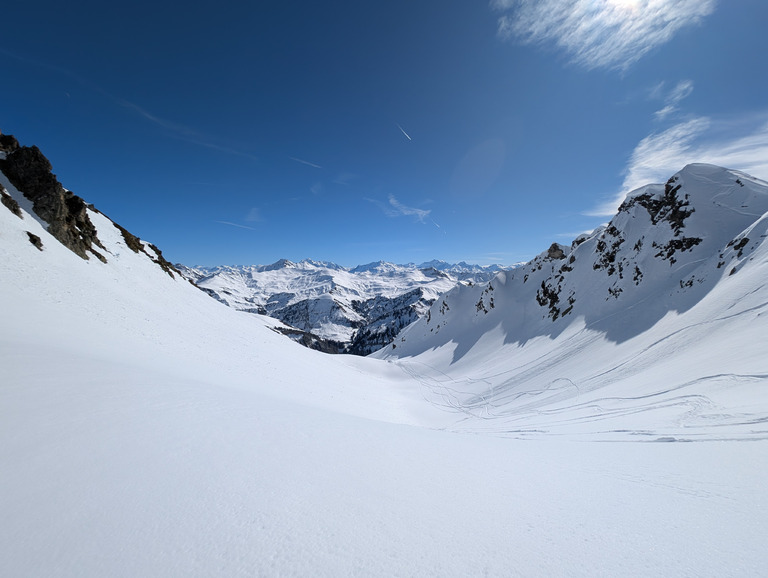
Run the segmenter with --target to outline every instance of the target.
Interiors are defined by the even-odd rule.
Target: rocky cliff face
[[[84,259],[89,259],[89,253],[105,262],[105,256],[94,247],[104,250],[96,231],[88,216],[86,203],[79,197],[63,187],[52,172],[52,165],[36,146],[28,147],[19,145],[16,139],[9,135],[3,135],[0,145],[0,152],[5,153],[5,158],[0,160],[0,169],[6,176],[14,187],[23,193],[33,204],[33,209],[38,216],[47,223],[49,232],[63,244]]]
[[[53,173],[51,163],[36,146],[21,146],[14,136],[0,134],[0,170],[13,188],[32,204],[32,211],[47,224],[47,230],[54,238],[83,259],[89,259],[91,255],[103,262],[107,262],[107,252],[89,215],[98,211],[72,192],[64,188]],[[171,276],[178,272],[173,265],[164,258],[158,248],[142,241],[119,225],[113,223],[120,231],[127,246],[136,253],[143,253]],[[21,217],[18,201],[0,184],[2,203],[11,211]],[[30,242],[43,249],[40,239],[30,238]]]

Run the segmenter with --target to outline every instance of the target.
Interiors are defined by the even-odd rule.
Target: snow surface
[[[733,259],[705,298],[685,312],[674,311],[634,337],[618,342],[572,318],[559,332],[507,343],[503,326],[495,323],[461,342],[432,343],[418,355],[386,361],[346,356],[328,356],[303,348],[269,329],[278,321],[229,309],[177,277],[173,279],[142,254],[132,253],[108,218],[91,212],[109,263],[84,261],[60,245],[27,212],[22,220],[0,205],[0,572],[6,576],[702,576],[764,575],[768,529],[768,455],[762,423],[729,425],[736,414],[765,415],[766,254],[764,243]],[[522,421],[544,432],[527,441],[506,398],[498,411],[489,404],[468,404],[460,389],[494,382],[494,372],[511,372],[526,391],[521,398],[543,399]],[[695,433],[704,443],[642,443],[682,439],[679,406],[647,412],[649,393],[666,387],[682,395],[716,398],[721,408],[696,422]],[[601,417],[612,399],[623,409],[607,426]],[[766,234],[766,219],[753,219],[750,240]],[[27,230],[44,240],[42,253],[29,242]],[[15,199],[21,195],[2,180]]]

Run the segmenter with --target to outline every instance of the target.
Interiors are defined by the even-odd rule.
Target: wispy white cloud
[[[320,182],[316,182],[310,187],[310,191],[314,196],[320,195],[324,192],[325,188],[323,184]]]
[[[414,216],[418,222],[425,223],[431,212],[430,210],[420,209],[407,206],[398,201],[393,195],[388,195],[388,204],[375,199],[366,198],[366,200],[376,205],[389,217]]]
[[[249,226],[244,225],[226,221],[215,220],[214,222],[225,225],[249,230],[255,231],[258,230],[254,228]]]
[[[213,139],[185,125],[168,120],[151,113],[146,109],[133,102],[116,96],[90,80],[76,74],[68,69],[16,54],[0,47],[0,53],[21,62],[37,67],[48,70],[69,78],[80,84],[88,90],[98,94],[110,101],[114,104],[127,110],[149,122],[164,129],[169,136],[207,148],[228,154],[259,160],[256,156],[238,149],[219,144]],[[66,96],[70,97],[69,92],[65,91]]]
[[[257,156],[251,154],[240,150],[216,143],[214,140],[185,125],[171,121],[155,115],[135,103],[115,97],[110,96],[117,104],[132,111],[144,119],[166,130],[167,134],[171,136],[190,143],[231,155],[239,156],[255,160],[260,160]]]
[[[654,113],[656,120],[663,120],[679,110],[679,104],[693,92],[694,85],[692,81],[688,80],[684,80],[679,82],[672,90],[662,96],[664,103],[664,107]],[[654,89],[654,92],[662,93],[661,89]]]
[[[257,207],[252,207],[249,212],[245,219],[248,222],[259,222],[263,220],[260,209]]]
[[[498,20],[498,35],[503,38],[534,44],[552,44],[569,55],[573,61],[589,69],[598,68],[626,69],[653,49],[669,41],[681,28],[696,23],[714,11],[717,0],[490,0],[491,7],[501,13]]]
[[[714,120],[707,117],[697,117],[678,124],[662,132],[651,134],[640,141],[630,157],[621,189],[613,199],[586,213],[593,216],[611,216],[629,192],[646,184],[664,182],[687,164],[697,162],[708,163],[742,171],[762,179],[768,179],[768,112],[736,118]]]
[[[420,209],[406,206],[399,202],[393,195],[389,195],[388,200],[394,214],[394,216],[398,216],[402,215],[407,216],[415,216],[419,222],[425,222],[425,219],[430,215],[431,211],[429,210]]]

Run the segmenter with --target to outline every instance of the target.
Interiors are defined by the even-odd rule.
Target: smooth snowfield
[[[22,221],[0,205],[0,572],[9,576],[640,576],[760,576],[766,569],[765,539],[768,534],[767,442],[640,443],[626,440],[665,440],[665,436],[623,436],[619,442],[580,441],[585,435],[540,436],[533,441],[446,431],[467,415],[433,404],[423,385],[434,376],[414,364],[324,355],[300,347],[267,328],[278,322],[227,308],[128,249],[107,219],[92,214],[110,262],[84,261],[61,246],[28,214]],[[43,253],[28,241],[26,230],[42,237]],[[598,426],[592,439],[603,439]]]

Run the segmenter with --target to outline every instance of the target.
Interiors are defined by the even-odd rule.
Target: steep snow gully
[[[155,247],[131,235],[91,207],[74,200],[75,220],[52,209],[42,219],[33,203],[5,174],[0,175],[0,489],[0,574],[11,576],[726,576],[764,575],[768,529],[766,352],[768,185],[738,172],[692,164],[665,185],[648,186],[629,197],[609,227],[547,251],[520,269],[501,273],[486,284],[453,288],[374,358],[327,355],[301,347],[274,330],[280,321],[223,306],[174,272]],[[53,228],[78,249],[67,248],[52,235],[50,219],[65,218]],[[72,198],[52,184],[60,199]]]

